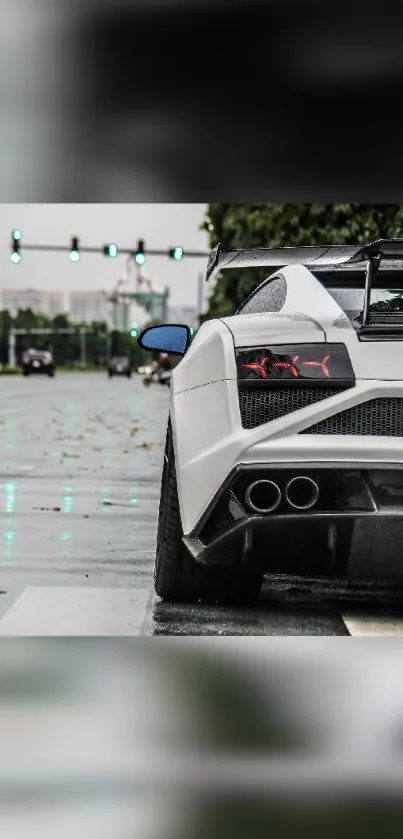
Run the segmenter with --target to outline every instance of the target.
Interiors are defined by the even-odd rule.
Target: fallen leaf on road
[[[151,448],[151,444],[145,442],[141,444],[136,446],[136,448],[149,449]]]
[[[60,512],[62,508],[58,507],[49,508],[45,507],[33,507],[34,510],[45,511],[49,511]]]
[[[117,502],[107,501],[103,501],[100,503],[104,506],[111,506],[128,507],[132,509],[133,509],[133,505],[130,503]]]

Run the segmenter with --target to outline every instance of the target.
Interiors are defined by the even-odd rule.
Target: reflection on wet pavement
[[[110,381],[103,373],[61,373],[53,380],[16,377],[0,379],[1,404],[0,413],[0,500],[1,589],[20,588],[29,585],[78,585],[151,588],[158,497],[169,394],[162,388],[144,389],[140,379]]]

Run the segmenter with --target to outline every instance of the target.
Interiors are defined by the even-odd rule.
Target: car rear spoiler
[[[341,245],[319,246],[305,246],[274,248],[262,248],[246,250],[230,250],[219,244],[210,252],[207,267],[206,278],[207,282],[214,272],[231,268],[270,267],[274,269],[290,265],[302,265],[308,267],[333,267],[363,263],[366,268],[365,288],[362,325],[362,329],[369,325],[369,310],[372,284],[377,274],[382,260],[403,262],[403,239],[394,239],[380,239],[374,242],[359,246]]]

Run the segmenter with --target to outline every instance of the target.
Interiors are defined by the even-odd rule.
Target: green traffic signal
[[[146,261],[145,246],[144,240],[138,240],[137,247],[137,249],[134,255],[134,257],[136,264],[140,266],[144,265]]]
[[[177,261],[181,261],[184,257],[184,250],[181,246],[177,246],[169,250],[169,257]]]
[[[104,254],[110,258],[116,258],[118,255],[119,251],[118,247],[116,243],[110,243],[104,247]]]
[[[71,262],[75,262],[79,261],[80,257],[79,246],[79,241],[77,237],[73,237],[71,240],[71,247],[69,255]]]
[[[136,323],[132,323],[130,332],[131,336],[132,337],[134,338],[138,336],[138,324]]]
[[[21,260],[20,248],[20,244],[22,237],[22,232],[18,229],[14,229],[12,232],[12,251],[10,256],[11,260],[14,264],[18,264]]]

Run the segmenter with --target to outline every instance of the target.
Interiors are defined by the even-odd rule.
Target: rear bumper
[[[362,433],[357,423],[351,434],[321,433],[308,433],[312,425],[372,400],[403,399],[403,382],[357,381],[356,386],[340,393],[249,429],[242,427],[237,381],[226,380],[177,394],[171,390],[172,396],[170,409],[175,441],[175,455],[181,516],[184,532],[188,536],[193,531],[202,515],[232,469],[239,464],[273,463],[340,462],[360,462],[375,465],[379,463],[403,463],[403,434],[387,435],[387,429],[379,429],[383,434]]]
[[[374,467],[367,464],[334,462],[321,464],[303,463],[241,466],[234,470],[193,532],[184,538],[184,543],[195,561],[204,565],[217,564],[234,565],[242,563],[276,573],[363,579],[403,579],[403,465],[378,464]],[[285,489],[291,478],[304,474],[316,482],[319,488],[318,500],[311,510],[292,509],[285,496]],[[249,508],[246,489],[256,480],[271,480],[280,488],[281,500],[277,508],[267,513],[257,513]]]
[[[21,368],[23,372],[28,372],[31,374],[46,374],[53,373],[55,369],[54,365],[43,365],[39,367],[34,367],[31,365],[25,365]]]

